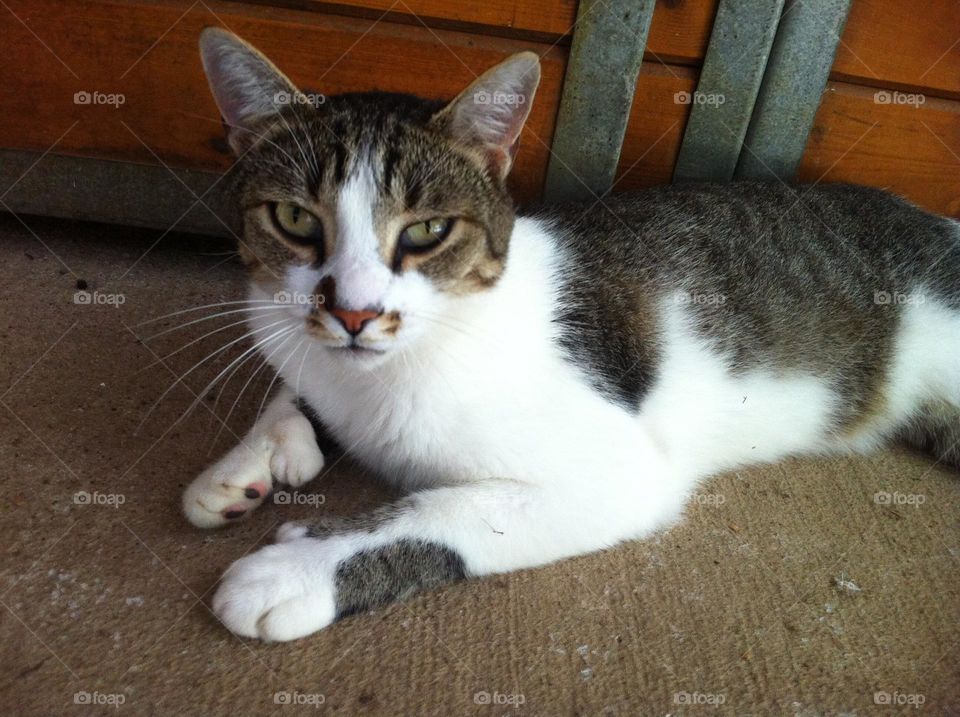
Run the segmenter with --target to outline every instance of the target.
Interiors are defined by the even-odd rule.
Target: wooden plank
[[[443,0],[353,0],[347,2],[326,2],[318,0],[261,0],[268,5],[306,8],[325,13],[369,17],[384,17],[390,20],[443,28],[567,43],[575,23],[578,4],[577,0],[485,0],[481,2],[454,2]],[[682,64],[699,64],[705,52],[718,0],[700,0],[693,2],[678,0],[660,0],[656,6],[649,36],[646,60]]]
[[[578,4],[577,0],[485,0],[481,2],[453,2],[446,0],[352,0],[346,2],[325,2],[321,0],[308,0],[298,4],[323,12],[333,14],[360,14],[378,16],[386,14],[392,19],[407,19],[434,27],[448,27],[453,23],[464,29],[487,27],[494,30],[518,31],[539,34],[552,40],[569,34],[575,21]],[[293,4],[284,0],[266,0],[266,4],[277,6]],[[365,9],[368,13],[357,13]]]
[[[375,88],[434,97],[452,97],[480,73],[513,52],[529,48],[543,55],[543,78],[517,158],[513,179],[517,196],[529,200],[540,195],[565,64],[565,50],[547,45],[373,21],[215,1],[193,6],[189,1],[121,2],[114,0],[79,0],[67,4],[45,0],[7,0],[12,12],[0,12],[0,29],[8,55],[18,60],[0,64],[0,147],[45,152],[56,142],[54,152],[151,164],[162,162],[178,167],[223,171],[231,161],[223,141],[219,117],[203,75],[197,49],[198,32],[207,25],[224,24],[259,47],[298,83],[326,94]],[[124,102],[118,106],[73,103],[77,91],[124,95]]]
[[[805,182],[853,182],[889,189],[930,210],[956,217],[960,216],[960,102],[928,98],[921,106],[875,102],[876,89],[831,81],[822,100],[798,175],[798,180]]]
[[[899,0],[856,0],[852,6],[833,69],[832,79],[920,92],[960,100],[960,3],[955,0],[925,0],[921,4]]]
[[[650,29],[645,60],[666,63],[700,66],[705,55],[714,21],[719,0],[699,0],[692,2],[681,0],[659,0],[656,7]]]

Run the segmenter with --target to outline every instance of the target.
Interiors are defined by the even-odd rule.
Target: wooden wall
[[[534,199],[541,191],[576,10],[575,0],[488,0],[482,4],[436,0],[352,0],[350,5],[314,2],[227,2],[79,0],[67,3],[44,0],[6,0],[11,12],[0,12],[0,34],[13,61],[0,64],[0,146],[44,152],[54,145],[53,152],[171,166],[223,170],[229,163],[218,115],[203,77],[196,47],[199,30],[210,24],[224,25],[257,45],[298,83],[326,93],[378,88],[437,97],[453,96],[478,74],[510,53],[531,48],[543,57],[543,79],[516,164],[514,186],[521,199]],[[663,2],[656,8],[644,72],[665,83],[665,92],[690,82],[674,79],[673,75],[688,77],[704,53],[713,13],[713,3]],[[661,181],[667,178],[687,108],[657,101],[636,104],[631,147],[672,127],[670,139],[649,156]],[[120,107],[74,105],[75,92],[121,93],[126,100]]]
[[[542,186],[576,10],[576,0],[489,0],[479,3],[444,0],[352,0],[348,3],[287,0],[194,3],[190,0],[6,0],[0,15],[5,60],[0,66],[0,147],[221,171],[229,164],[218,115],[203,78],[196,46],[199,30],[211,24],[226,26],[260,47],[298,83],[325,93],[376,88],[450,97],[485,69],[510,53],[529,48],[543,55],[543,81],[517,161],[513,186],[522,200],[537,197]],[[892,188],[935,210],[960,215],[960,51],[960,4],[953,0],[928,0],[922,8],[895,0],[856,0],[799,174],[805,181],[856,181]],[[673,97],[694,88],[716,9],[716,0],[660,0],[657,5],[619,168],[617,190],[669,181],[690,108]],[[118,107],[74,104],[75,92],[121,93],[126,101]],[[923,95],[922,104],[878,103],[873,94],[881,90]]]
[[[797,179],[806,182],[854,182],[889,188],[932,210],[960,217],[960,3],[955,0],[926,0],[921,4],[894,0],[855,0],[839,45],[836,60],[811,133]],[[686,115],[685,108],[671,107],[671,91],[695,86],[696,71],[668,65],[657,70],[652,66],[641,76],[621,162],[619,188],[648,186],[668,180],[676,157]],[[639,106],[656,104],[660,112]]]

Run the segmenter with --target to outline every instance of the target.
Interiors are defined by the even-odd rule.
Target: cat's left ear
[[[521,130],[529,114],[540,77],[540,66],[538,54],[529,51],[516,54],[485,72],[433,118],[432,123],[456,143],[478,151],[489,170],[500,180],[505,179],[511,168]]]

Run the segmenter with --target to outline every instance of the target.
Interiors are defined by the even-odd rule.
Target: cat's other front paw
[[[274,427],[272,434],[274,444],[270,456],[269,466],[271,474],[277,482],[298,488],[313,479],[321,472],[325,463],[323,454],[317,444],[313,428],[305,417],[298,415],[287,418]]]
[[[302,537],[292,537],[281,543],[267,546],[234,562],[225,573],[213,600],[213,611],[226,627],[237,635],[271,641],[286,641],[306,636],[331,624],[336,619],[336,566],[347,550],[340,540]]]

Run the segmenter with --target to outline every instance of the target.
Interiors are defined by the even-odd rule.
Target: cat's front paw
[[[274,482],[299,487],[318,476],[324,465],[324,456],[317,445],[313,428],[304,416],[299,415],[286,418],[273,426],[269,436],[253,447],[242,444],[236,447],[215,464],[208,468],[189,485],[183,496],[183,511],[193,525],[203,528],[219,527],[245,518],[261,505],[272,489]]]
[[[342,540],[293,537],[281,543],[265,547],[234,562],[225,573],[213,600],[213,611],[228,629],[238,635],[270,641],[286,641],[302,637],[328,626],[336,619],[336,566],[347,550]]]
[[[194,526],[202,528],[216,528],[246,517],[263,502],[273,488],[268,456],[265,451],[255,451],[244,446],[238,446],[217,463],[211,466],[193,480],[184,492],[182,502],[184,514]]]

